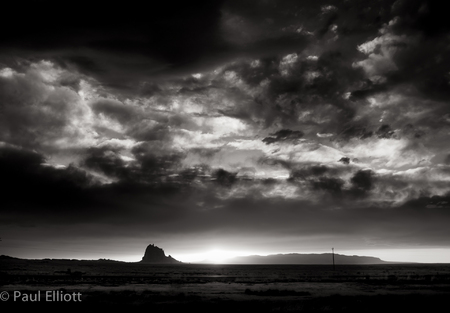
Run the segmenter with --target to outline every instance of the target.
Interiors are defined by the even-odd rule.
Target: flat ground
[[[200,265],[192,264],[170,265],[151,265],[131,263],[57,260],[0,260],[0,292],[8,291],[9,299],[0,303],[0,307],[23,310],[43,309],[53,311],[120,311],[135,309],[156,312],[174,312],[192,310],[199,312],[299,312],[317,312],[328,311],[351,312],[376,312],[388,310],[414,310],[441,311],[450,295],[450,264],[423,265],[417,264],[369,265],[337,265],[334,271],[330,265]],[[79,301],[48,301],[44,293],[53,291],[62,294],[80,293]],[[30,300],[39,293],[42,297],[34,302]]]

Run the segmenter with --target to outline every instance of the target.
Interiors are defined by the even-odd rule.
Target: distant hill
[[[304,254],[292,253],[290,254],[280,254],[263,256],[257,255],[235,257],[226,261],[227,264],[332,264],[332,253],[314,254]],[[375,257],[365,256],[334,254],[335,264],[386,264],[392,262],[387,262]]]
[[[18,258],[5,255],[0,255],[0,260],[15,260],[13,259],[17,260]]]
[[[170,256],[166,256],[164,250],[150,243],[147,247],[141,261],[135,263],[155,264],[181,264],[182,262],[177,260]],[[89,260],[67,259],[47,259],[49,258],[41,259],[25,259],[17,258],[5,255],[0,255],[0,261],[24,261],[31,262],[35,261],[37,262],[41,261],[52,262],[69,262],[90,263],[94,264],[115,263],[129,263],[121,261],[107,259]],[[136,262],[131,262],[132,263]]]
[[[145,263],[164,264],[174,264],[181,263],[181,262],[171,257],[170,255],[168,256],[165,255],[164,250],[152,244],[150,244],[146,249],[145,253],[141,261],[141,263]]]

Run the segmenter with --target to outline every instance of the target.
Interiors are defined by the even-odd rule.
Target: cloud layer
[[[15,234],[20,227],[34,228],[67,226],[67,238],[77,237],[82,228],[88,238],[120,231],[126,237],[165,238],[211,234],[219,242],[232,242],[236,233],[253,242],[286,242],[310,242],[311,248],[337,237],[341,246],[360,250],[371,246],[402,246],[447,247],[450,167],[448,143],[450,131],[448,36],[449,27],[439,3],[431,1],[335,1],[308,3],[293,1],[267,1],[256,4],[249,1],[198,1],[187,8],[158,5],[145,15],[136,3],[120,10],[94,5],[82,27],[68,26],[83,9],[83,2],[71,11],[50,17],[40,1],[32,4],[36,14],[27,16],[30,22],[51,19],[26,32],[17,28],[3,39],[0,46],[0,162],[4,192],[0,213],[6,234]],[[49,26],[59,22],[62,26],[59,30]]]

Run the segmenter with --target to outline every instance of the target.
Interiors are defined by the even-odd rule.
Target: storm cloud
[[[68,10],[49,0],[26,3],[21,19],[13,22],[13,14],[5,14],[0,26],[11,30],[0,38],[0,163],[3,194],[0,212],[4,243],[10,238],[23,246],[7,245],[12,253],[25,255],[34,233],[46,241],[65,224],[65,240],[75,242],[82,232],[85,240],[116,234],[124,240],[157,238],[174,249],[181,237],[196,240],[200,248],[205,236],[230,247],[238,235],[248,247],[266,242],[270,247],[282,246],[291,251],[301,242],[310,250],[338,239],[340,247],[357,250],[369,247],[448,247],[448,212],[450,170],[448,144],[450,129],[449,23],[441,3],[434,1],[283,1],[195,1],[180,5],[159,2],[144,10],[139,3],[133,1],[119,7],[108,3],[79,2]],[[19,4],[7,4],[4,12],[16,12]]]

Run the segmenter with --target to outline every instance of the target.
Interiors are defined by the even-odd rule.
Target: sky
[[[187,262],[254,254],[331,252],[376,256],[390,261],[450,262],[450,24],[443,1],[396,0],[292,1],[186,1],[181,4],[170,1],[148,4],[132,0],[122,3],[79,1],[63,6],[55,1],[35,1],[6,3],[0,25],[0,54],[0,254],[29,258],[56,258],[140,260],[147,245],[153,243],[175,258]]]

